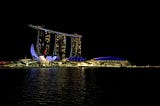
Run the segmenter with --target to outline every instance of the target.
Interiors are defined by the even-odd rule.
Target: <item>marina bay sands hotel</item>
[[[127,60],[122,58],[110,56],[105,57],[101,57],[93,58],[89,60],[85,60],[87,59],[81,57],[81,41],[82,35],[76,34],[69,34],[51,30],[49,29],[47,29],[42,26],[37,26],[29,24],[28,26],[36,31],[35,41],[31,44],[30,51],[32,58],[33,59],[20,59],[19,61],[6,64],[4,65],[11,67],[25,67],[23,66],[32,67],[38,67],[43,66],[48,67],[52,66],[76,67],[82,66],[97,67],[121,67],[130,65],[130,62]]]
[[[53,60],[58,59],[62,60],[66,58],[67,50],[65,49],[70,49],[68,54],[70,55],[67,57],[81,57],[81,41],[82,35],[74,34],[69,34],[55,31],[47,29],[41,26],[37,26],[33,25],[29,24],[31,25],[27,25],[31,28],[37,30],[37,34],[36,45],[32,44],[30,49],[32,57],[38,60],[40,59],[43,60],[44,58],[50,61],[55,61]],[[67,40],[68,39],[70,40]],[[39,57],[40,56],[42,57]]]

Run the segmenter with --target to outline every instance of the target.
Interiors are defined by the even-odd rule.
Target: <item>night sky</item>
[[[74,33],[82,34],[82,57],[89,59],[96,57],[106,56],[110,56],[121,57],[129,60],[134,63],[139,64],[152,64],[159,65],[160,56],[159,47],[159,12],[158,14],[156,6],[152,6],[143,4],[139,5],[119,5],[119,3],[114,4],[94,3],[83,3],[77,2],[73,4],[60,3],[48,2],[49,1],[39,3],[38,1],[33,3],[31,2],[24,2],[19,5],[18,4],[14,5],[8,6],[8,9],[1,9],[1,24],[0,47],[1,48],[0,55],[0,60],[13,59],[24,58],[25,56],[30,57],[30,51],[29,53],[30,46],[35,40],[35,30],[28,27],[27,24],[40,25],[44,25],[46,28],[61,32],[73,34]]]

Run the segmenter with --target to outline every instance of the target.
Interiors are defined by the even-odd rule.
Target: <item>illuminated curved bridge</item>
[[[36,47],[34,51],[34,45],[32,44],[30,51],[31,49],[31,55],[34,57],[38,58],[38,56],[58,56],[59,59],[64,59],[66,58],[66,54],[67,52],[66,53],[67,43],[68,45],[66,38],[69,37],[70,39],[70,45],[67,47],[70,47],[70,50],[69,57],[77,56],[81,56],[81,41],[82,35],[74,34],[69,34],[56,31],[55,31],[48,29],[45,28],[41,26],[37,26],[33,25],[29,24],[31,25],[27,25],[30,27],[37,30],[37,32]],[[53,46],[51,48],[51,45],[55,45]]]

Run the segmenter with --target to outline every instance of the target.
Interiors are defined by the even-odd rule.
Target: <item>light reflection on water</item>
[[[89,68],[85,69],[77,68],[33,68],[31,69],[0,69],[0,106],[106,106],[115,105],[132,106],[130,105],[136,106],[137,104],[144,105],[144,103],[149,104],[155,104],[159,103],[160,87],[159,88],[160,78],[160,69],[133,69],[117,68],[119,69],[113,68]]]
[[[95,92],[96,91],[94,79],[94,75],[89,77],[92,77],[92,81],[88,81],[90,82],[88,83],[85,82],[86,78],[85,79],[85,74],[84,70],[77,68],[32,68],[34,69],[30,69],[29,72],[24,81],[25,84],[22,89],[21,93],[22,95],[21,102],[19,102],[19,104],[24,106],[33,105],[64,105],[73,106],[78,105],[82,106],[86,105],[90,105],[94,104]],[[86,88],[87,86],[87,90]],[[88,89],[89,87],[89,91]]]

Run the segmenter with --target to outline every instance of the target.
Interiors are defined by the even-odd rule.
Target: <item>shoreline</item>
[[[116,69],[121,68],[160,68],[160,66],[11,66],[13,67],[7,66],[0,66],[0,69],[23,69],[38,68],[83,68],[81,69],[85,68],[83,69],[88,68],[118,68]]]
[[[63,61],[47,62],[41,62],[30,60],[24,59],[22,59],[18,61],[1,61],[0,68],[1,69],[21,69],[38,68],[83,68],[81,69],[86,68],[160,68],[160,65],[141,65],[129,64],[128,61],[92,61],[94,60],[86,61],[77,62],[75,61]]]

